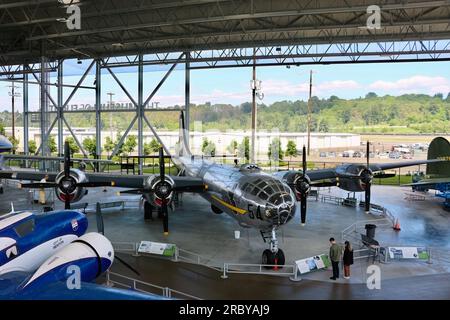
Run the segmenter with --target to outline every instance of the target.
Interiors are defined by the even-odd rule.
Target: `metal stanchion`
[[[428,248],[427,250],[428,256],[427,264],[428,262],[428,264],[432,264],[431,257],[431,248]]]
[[[178,262],[179,260],[179,249],[176,245],[175,250],[175,252],[173,260],[174,262]]]
[[[106,273],[106,286],[109,287],[113,287],[113,284],[110,279],[110,273],[109,269]]]
[[[138,248],[139,250],[139,244],[137,243],[135,243],[135,249],[133,254],[131,255],[134,257],[138,257],[139,255]]]
[[[227,265],[228,264],[224,263],[223,268],[223,274],[221,276],[222,279],[226,279],[228,278],[227,273]]]
[[[302,280],[298,275],[299,272],[297,264],[295,264],[294,272],[294,276],[289,278],[291,279],[289,280],[296,282],[298,282]]]

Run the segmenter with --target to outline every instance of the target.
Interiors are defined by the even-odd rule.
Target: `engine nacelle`
[[[114,260],[114,250],[110,241],[105,237],[98,233],[89,233],[82,236],[60,250],[55,254],[46,260],[32,276],[28,278],[21,289],[38,288],[49,282],[62,281],[66,281],[76,285],[76,281],[71,281],[71,279],[86,282],[91,282],[110,268]]]
[[[373,178],[373,174],[371,170],[367,169],[365,165],[355,164],[346,164],[348,165],[343,165],[336,168],[336,173],[339,180],[338,187],[344,190],[352,192],[360,192],[365,191],[366,183],[371,183]]]
[[[276,176],[290,187],[295,194],[298,201],[300,201],[302,193],[305,193],[306,197],[309,193],[311,188],[311,183],[310,179],[307,175],[303,175],[301,171],[288,171],[284,172],[278,172],[274,174]]]
[[[155,207],[161,207],[164,202],[169,205],[173,199],[174,192],[173,188],[175,184],[173,180],[170,176],[165,176],[164,183],[159,175],[152,175],[147,178],[144,183],[144,190],[151,190],[151,192],[145,192],[144,195],[147,201]]]
[[[65,202],[67,194],[68,194],[71,204],[81,200],[87,193],[85,189],[76,185],[79,183],[89,182],[84,172],[77,169],[70,169],[70,174],[68,178],[65,177],[64,172],[60,172],[55,179],[55,183],[59,186],[55,188],[56,196],[60,201]]]

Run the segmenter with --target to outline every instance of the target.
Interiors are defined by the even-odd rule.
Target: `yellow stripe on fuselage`
[[[238,208],[228,203],[217,197],[213,195],[211,197],[215,200],[219,202],[219,203],[232,210],[242,215],[244,215],[247,211],[243,209]]]

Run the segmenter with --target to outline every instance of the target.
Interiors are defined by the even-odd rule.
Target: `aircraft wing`
[[[403,186],[414,186],[429,187],[431,188],[438,184],[445,184],[450,183],[450,177],[446,177],[448,178],[440,178],[424,179],[418,182],[402,185]]]
[[[91,182],[111,182],[115,187],[130,188],[142,188],[146,180],[150,176],[146,175],[115,175],[96,173],[87,173],[86,175],[90,183]],[[170,176],[175,183],[176,187],[184,188],[195,187],[200,187],[204,185],[203,180],[199,178],[188,177],[180,176]]]
[[[43,179],[47,174],[49,177],[48,181],[50,182],[54,182],[57,175],[57,173],[45,173],[34,171],[18,171],[4,170],[0,170],[0,179],[16,180],[39,181]]]
[[[437,159],[433,159],[431,160],[424,160],[408,161],[392,163],[378,164],[374,164],[370,165],[370,168],[373,172],[386,170],[405,167],[420,165],[422,164],[435,163],[446,161],[447,160]]]
[[[378,164],[372,164],[369,166],[372,171],[375,172],[392,169],[412,166],[431,163],[441,162],[446,160],[435,159],[431,160],[426,160],[408,161],[392,163]],[[336,170],[339,166],[335,168],[314,170],[310,170],[306,172],[312,182],[313,181],[331,179],[338,177]],[[365,165],[363,164],[355,164],[356,165]]]
[[[47,160],[60,161],[64,161],[64,157],[54,157],[36,156],[16,155],[9,154],[7,155],[3,155],[4,160],[5,159],[18,160]],[[78,158],[71,158],[71,161],[80,162],[85,162],[106,163],[111,163],[109,164],[115,163],[111,160],[98,159]]]
[[[146,175],[119,175],[95,173],[86,173],[86,176],[89,182],[102,182],[111,183],[112,186],[126,188],[142,188],[146,179],[150,176]],[[48,173],[29,171],[20,171],[0,170],[0,179],[35,181],[41,181],[47,174],[49,177],[48,182],[54,182],[58,173]],[[190,187],[195,188],[204,186],[203,180],[199,178],[176,176],[169,176],[174,180],[176,188],[182,188],[188,192]]]

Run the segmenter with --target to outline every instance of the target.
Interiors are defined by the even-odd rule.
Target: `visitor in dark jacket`
[[[350,267],[353,263],[353,250],[351,244],[348,242],[350,241],[345,241],[345,247],[343,256],[344,272],[344,278],[346,279],[350,279]]]
[[[329,278],[332,280],[336,280],[339,276],[339,261],[341,261],[342,253],[342,249],[336,242],[334,238],[329,238],[330,244],[330,249],[329,256],[331,261],[333,272],[333,276]]]

